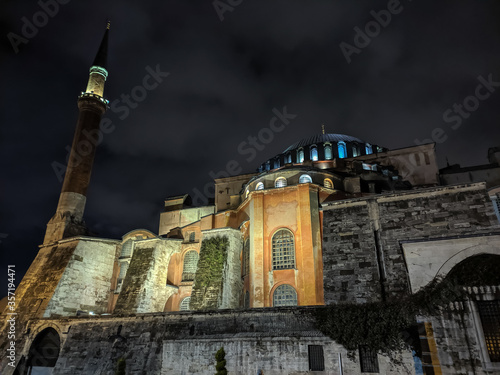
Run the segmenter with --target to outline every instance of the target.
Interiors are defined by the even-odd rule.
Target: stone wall
[[[167,288],[167,277],[168,265],[172,254],[180,252],[181,244],[181,240],[171,239],[153,238],[135,242],[133,255],[129,265],[127,271],[114,311],[115,314],[143,313],[154,312],[163,312],[167,300],[174,291],[172,288]]]
[[[409,291],[408,277],[402,247],[402,243],[471,235],[490,234],[500,229],[484,183],[424,189],[410,192],[393,193],[343,201],[330,202],[323,206],[323,250],[325,303],[335,303],[344,301],[361,302],[380,299],[385,291],[386,297],[396,297]]]
[[[272,309],[255,309],[244,311],[215,311],[208,313],[177,313],[147,314],[125,317],[110,317],[43,319],[31,322],[27,345],[19,352],[19,356],[27,354],[31,343],[42,329],[52,327],[62,335],[62,348],[53,374],[112,374],[119,358],[126,358],[126,374],[158,374],[213,375],[215,371],[215,352],[223,345],[225,349],[228,373],[236,375],[256,374],[259,369],[266,375],[289,374],[309,374],[308,345],[323,345],[325,370],[314,372],[319,375],[338,374],[341,363],[344,375],[361,374],[358,357],[350,360],[344,348],[316,330],[308,308],[277,308]],[[381,374],[414,374],[412,355],[407,351],[402,358],[403,365],[394,365],[387,356],[377,356]],[[5,375],[11,374],[10,369],[5,369]]]
[[[103,240],[88,238],[79,241],[71,257],[44,314],[44,318],[54,315],[68,316],[75,315],[78,310],[92,311],[98,313],[105,313],[107,310],[111,287],[111,279],[113,272],[114,263],[117,255],[117,241]]]

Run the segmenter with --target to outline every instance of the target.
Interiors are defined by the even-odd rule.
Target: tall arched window
[[[356,157],[360,155],[359,149],[358,145],[353,145],[352,149],[353,153],[353,157]]]
[[[184,257],[182,280],[183,281],[193,281],[197,269],[197,265],[199,256],[197,252],[195,250],[191,250],[186,253]]]
[[[316,146],[311,146],[310,153],[310,159],[314,161],[317,161],[318,159],[318,151]]]
[[[280,229],[273,235],[272,240],[272,264],[274,270],[286,269],[290,269],[295,267],[295,259],[294,238],[293,234],[290,230],[286,229]]]
[[[287,180],[283,177],[278,177],[275,181],[275,187],[277,188],[282,187],[286,187],[287,185]]]
[[[331,189],[333,189],[333,183],[331,179],[326,178],[325,180],[324,178],[324,187]]]
[[[179,311],[186,311],[190,310],[190,301],[191,297],[185,297],[181,302],[179,306]]]
[[[372,154],[373,152],[372,147],[371,145],[367,143],[366,145],[365,143],[365,150],[367,155]]]
[[[325,144],[324,147],[325,159],[327,160],[331,160],[332,158],[332,148],[330,144]]]
[[[250,307],[250,296],[249,291],[246,291],[244,298],[244,307],[245,309],[249,309]]]
[[[287,284],[279,285],[274,292],[273,297],[273,307],[284,306],[298,306],[297,298],[297,294],[295,290],[292,286]]]
[[[49,369],[55,367],[61,348],[59,335],[55,329],[50,327],[45,329],[38,334],[30,347],[28,356],[29,360],[27,371],[22,373],[38,373],[49,374],[53,371]],[[41,367],[43,367],[45,371],[41,371]]]
[[[260,182],[256,184],[256,186],[255,190],[264,190],[264,183],[262,182]]]
[[[292,157],[290,152],[289,152],[285,155],[284,159],[285,163],[292,163]]]
[[[341,141],[339,142],[338,143],[338,150],[339,158],[346,158],[347,156],[347,150],[345,142]]]
[[[304,152],[302,148],[297,151],[297,162],[299,163],[303,163],[304,161]]]
[[[250,256],[250,243],[249,239],[246,239],[244,243],[243,249],[242,260],[242,272],[243,276],[245,276],[249,274]]]
[[[301,175],[299,179],[299,183],[312,183],[312,179],[308,174],[304,174],[302,175]]]

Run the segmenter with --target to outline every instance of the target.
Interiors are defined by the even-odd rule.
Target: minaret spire
[[[108,102],[103,96],[105,83],[108,73],[106,69],[109,26],[109,21],[94,62],[90,69],[89,78],[86,91],[81,93],[78,100],[79,115],[63,184],[56,212],[47,225],[44,244],[47,245],[68,237],[84,235],[88,232],[83,221],[83,214],[86,202],[86,195],[90,180],[97,145],[102,137],[99,127],[102,116],[108,108]]]

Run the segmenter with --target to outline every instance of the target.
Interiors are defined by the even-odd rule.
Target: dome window
[[[339,142],[338,143],[338,150],[339,158],[346,158],[347,156],[347,150],[345,142],[341,141]]]
[[[357,145],[354,145],[352,149],[353,153],[353,157],[356,157],[360,155],[359,148]]]
[[[285,187],[287,186],[287,180],[283,177],[278,177],[275,181],[275,186],[276,188]]]
[[[267,161],[265,166],[265,170],[268,171],[270,170],[270,161]]]
[[[291,153],[287,153],[285,156],[284,161],[286,163],[292,163],[292,158]]]
[[[324,178],[324,187],[326,188],[333,189],[333,183],[331,179],[326,178],[325,180]]]
[[[304,161],[304,152],[302,148],[297,151],[297,162],[299,163],[303,163]]]
[[[263,182],[260,182],[256,184],[256,186],[255,190],[264,190],[264,186]]]
[[[330,144],[325,144],[324,148],[325,158],[327,160],[331,160],[332,158],[332,148]]]
[[[279,158],[276,158],[274,161],[274,169],[276,169],[280,167],[280,162]]]
[[[312,146],[310,150],[310,159],[314,161],[318,161],[318,151],[316,146]]]
[[[299,183],[312,183],[312,179],[309,175],[305,174],[303,175],[301,175],[299,179]]]
[[[365,146],[365,150],[367,155],[372,154],[373,152],[372,145],[371,145],[367,143]]]

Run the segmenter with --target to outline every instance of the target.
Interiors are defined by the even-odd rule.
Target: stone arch
[[[54,368],[58,359],[61,347],[61,337],[58,331],[52,327],[46,327],[37,334],[30,347],[27,360],[27,365],[28,373],[32,373],[37,369],[41,370],[44,368]]]
[[[463,261],[473,256],[481,255],[483,254],[500,255],[500,249],[496,249],[489,245],[484,244],[480,244],[466,248],[453,255],[449,259],[445,261],[436,274],[436,278],[442,278],[446,277],[451,270],[457,265]]]

